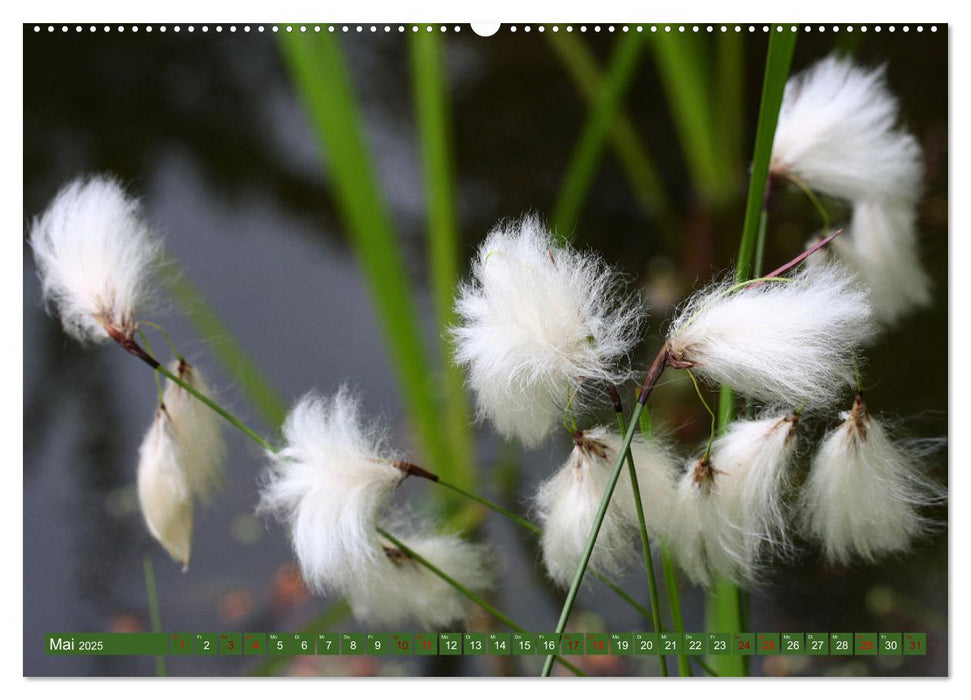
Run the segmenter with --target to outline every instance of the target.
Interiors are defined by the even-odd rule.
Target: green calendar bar
[[[316,652],[316,639],[313,634],[305,633],[295,633],[291,635],[291,649],[293,654],[300,655],[314,655]]]
[[[732,646],[734,655],[756,655],[756,635],[753,633],[736,633],[732,635]]]
[[[811,656],[828,656],[830,647],[830,637],[828,633],[822,632],[811,632],[806,634],[806,641],[807,653]]]
[[[173,634],[169,635],[169,642],[170,655],[192,655],[193,651],[192,636],[188,634]]]
[[[439,651],[439,635],[432,633],[419,633],[414,636],[414,655],[438,655]]]
[[[63,656],[80,655],[165,655],[169,654],[168,635],[160,633],[57,633],[45,635],[45,652],[49,655]]]
[[[902,655],[903,651],[902,633],[881,633],[879,640],[879,649],[878,654],[882,656],[887,656]]]
[[[480,633],[465,633],[463,640],[463,653],[466,655],[486,655],[488,650],[488,638],[486,634]]]
[[[490,633],[488,641],[488,655],[500,656],[510,655],[512,651],[512,641],[510,633]]]
[[[903,655],[926,655],[926,633],[903,633]]]
[[[564,633],[561,638],[560,651],[561,655],[581,655],[585,654],[584,635],[581,633]]]
[[[857,655],[877,655],[878,650],[877,645],[878,640],[876,633],[855,633],[854,638],[854,653]]]
[[[635,655],[659,655],[658,635],[655,633],[643,633],[639,632],[634,634],[634,651]]]
[[[267,636],[267,649],[269,654],[273,656],[288,656],[293,655],[292,644],[292,635],[284,633],[269,633]]]
[[[438,640],[439,655],[461,655],[463,652],[463,642],[462,633],[439,633]]]
[[[610,654],[622,656],[632,655],[634,652],[634,637],[633,633],[610,633]]]
[[[360,633],[346,633],[341,635],[341,649],[340,653],[345,656],[350,655],[365,655],[366,651],[366,638],[364,634]]]
[[[366,636],[366,654],[370,656],[382,656],[390,653],[390,634],[368,633]]]
[[[243,651],[244,655],[251,656],[259,656],[267,654],[267,634],[263,633],[246,633],[244,636]]]
[[[684,633],[683,638],[683,654],[689,656],[702,656],[707,654],[707,636],[703,633]]]
[[[242,655],[242,635],[238,633],[221,633],[219,636],[219,655]]]
[[[834,633],[830,633],[830,655],[841,656],[849,656],[853,654],[853,633]]]
[[[608,633],[586,633],[586,653],[590,655],[608,655],[610,650],[609,637]]]
[[[708,633],[707,637],[708,641],[708,655],[713,656],[724,656],[732,654],[732,638],[730,634],[726,633]]]
[[[219,635],[215,633],[198,633],[194,635],[194,653],[197,655],[218,655]]]
[[[341,635],[334,633],[318,633],[316,637],[316,655],[339,655],[341,652]]]
[[[806,640],[806,636],[802,633],[781,633],[781,654],[789,656],[807,655]]]
[[[775,655],[780,653],[780,633],[758,633],[756,638],[757,652],[758,655]]]
[[[394,656],[422,655],[525,656],[554,654],[603,656],[662,655],[668,656],[773,655],[796,656],[926,656],[927,634],[919,632],[752,632],[748,633],[662,632],[529,633],[490,632],[394,633],[184,633],[47,633],[44,638],[45,654],[52,656],[87,655],[148,656],[152,655],[287,656],[305,655]]]
[[[532,655],[540,653],[537,636],[529,633],[516,633],[512,635],[513,654],[523,656]]]
[[[554,654],[558,653],[561,639],[560,635],[553,633],[541,633],[536,635],[536,639],[540,654]]]
[[[406,633],[391,633],[389,639],[390,655],[412,655],[414,652],[414,644],[413,635]]]

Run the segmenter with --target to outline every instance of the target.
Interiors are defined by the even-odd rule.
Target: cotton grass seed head
[[[382,538],[380,543],[383,555],[355,573],[345,594],[356,619],[365,624],[393,627],[416,621],[425,629],[442,629],[462,622],[469,616],[471,601],[437,575]],[[455,535],[417,533],[396,536],[406,547],[467,588],[478,594],[488,591],[494,583],[495,573],[491,555],[487,547],[470,543]]]
[[[176,383],[167,380],[163,396],[163,404],[169,417],[170,428],[179,447],[179,461],[192,497],[207,503],[224,481],[226,449],[222,431],[222,419],[212,410]],[[198,368],[183,360],[177,360],[169,367],[173,374],[204,395],[213,396]]]
[[[269,467],[264,476],[259,510],[274,514],[289,526],[291,540],[305,581],[316,592],[345,594],[352,579],[384,556],[375,529],[377,515],[388,496],[404,477],[406,473],[394,465],[395,455],[388,449],[384,430],[376,424],[365,423],[358,401],[344,386],[333,397],[324,397],[311,393],[303,397],[290,412],[283,426],[284,446],[277,452],[268,452]]]
[[[930,304],[932,283],[920,260],[917,237],[915,208],[911,204],[898,202],[861,201],[854,204],[852,219],[847,233],[833,241],[835,254],[858,274],[870,292],[869,300],[879,321],[892,326],[908,313]]]
[[[732,291],[732,282],[721,283],[693,295],[679,312],[668,333],[671,362],[676,366],[689,367],[711,383],[727,385],[741,394],[771,403],[814,406],[831,404],[854,381],[855,352],[877,332],[867,293],[857,277],[841,265],[833,263],[806,266],[787,282],[769,282]]]
[[[856,560],[870,563],[886,555],[905,552],[932,524],[922,513],[922,508],[943,501],[942,489],[921,473],[921,456],[905,443],[892,439],[882,424],[868,412],[862,396],[858,395],[852,409],[843,415],[843,423],[825,437],[813,460],[810,474],[801,495],[800,504],[803,526],[810,537],[822,544],[827,561],[847,565]]]
[[[738,581],[753,583],[759,579],[766,555],[786,550],[789,546],[787,530],[787,513],[783,502],[790,490],[789,467],[795,454],[798,416],[790,412],[781,414],[777,412],[756,420],[736,420],[712,445],[711,460],[716,470],[710,490],[708,502],[715,523],[707,543],[709,549],[716,547],[730,554],[722,560],[732,562],[736,570],[718,573]]]
[[[776,176],[794,175],[818,192],[849,200],[892,200],[915,201],[920,195],[923,172],[920,148],[915,138],[898,126],[898,104],[888,87],[884,68],[867,69],[854,65],[851,60],[830,56],[791,78],[786,86],[773,145],[771,172]]]
[[[540,486],[536,499],[536,507],[543,530],[542,546],[544,563],[551,579],[564,588],[571,584],[591,531],[623,441],[620,435],[603,427],[575,434],[573,449],[566,463],[549,479]],[[636,546],[638,520],[629,473],[626,466],[620,476],[598,536],[591,560],[592,567],[606,573],[618,573],[639,556]],[[655,535],[668,524],[668,512],[672,500],[674,463],[670,451],[655,440],[645,441],[638,437],[631,444],[647,528]]]
[[[468,383],[476,395],[479,415],[490,419],[502,435],[518,438],[526,446],[539,445],[558,421],[568,402],[575,406],[585,386],[602,386],[602,382],[619,383],[629,375],[628,357],[636,342],[644,311],[639,299],[623,292],[621,276],[593,253],[580,252],[557,242],[536,216],[502,223],[492,230],[480,247],[472,266],[471,279],[460,287],[455,309],[460,320],[452,332],[456,344],[455,361],[468,369]]]
[[[191,546],[193,512],[190,488],[180,461],[180,445],[169,416],[164,408],[159,408],[140,447],[137,477],[137,488],[141,510],[150,533],[163,546],[173,559],[183,565],[183,571],[188,568]]]
[[[104,342],[112,337],[131,339],[136,329],[135,311],[147,300],[150,273],[159,259],[161,245],[143,220],[138,203],[126,194],[120,184],[112,177],[97,176],[77,179],[63,187],[45,212],[33,222],[29,236],[40,278],[44,302],[59,315],[66,332],[80,341]]]

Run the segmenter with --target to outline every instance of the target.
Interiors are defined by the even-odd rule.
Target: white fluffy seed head
[[[695,294],[679,312],[669,331],[668,340],[672,360],[686,364],[708,381],[729,386],[741,394],[775,404],[816,406],[831,404],[854,380],[854,352],[874,335],[876,327],[865,289],[856,276],[841,265],[831,263],[806,266],[788,282],[771,282],[730,292],[731,282],[719,284]]]
[[[898,103],[889,90],[884,68],[866,69],[854,65],[851,60],[830,56],[790,79],[787,83],[776,130],[770,167],[773,174],[780,175],[791,173],[819,192],[850,200],[875,199],[898,199],[912,202],[919,198],[923,173],[920,147],[913,136],[898,127]]]
[[[710,470],[710,462],[703,460],[690,460],[677,485],[669,514],[669,526],[666,532],[666,544],[675,557],[678,564],[690,580],[701,586],[708,586],[711,582],[710,568],[706,553],[706,538],[714,528],[713,511],[710,505],[710,480],[706,475]]]
[[[753,583],[759,580],[765,556],[770,552],[788,550],[787,515],[783,500],[789,491],[789,466],[795,453],[798,417],[791,413],[777,414],[755,420],[737,420],[713,443],[711,457],[715,472],[708,499],[714,526],[706,542],[710,558],[712,547],[726,553],[720,560],[731,564],[731,570],[716,573],[741,583]]]
[[[45,212],[32,223],[30,237],[45,302],[58,313],[66,332],[82,342],[89,341],[102,342],[109,339],[106,326],[129,338],[134,334],[136,309],[145,303],[151,273],[159,258],[161,245],[142,219],[139,204],[126,195],[120,183],[109,177],[78,178],[63,187]]]
[[[892,440],[883,426],[867,410],[862,397],[858,396],[851,411],[845,413],[843,423],[825,437],[813,460],[811,471],[800,498],[800,507],[803,525],[808,535],[822,544],[826,558],[832,563],[849,564],[855,560],[872,562],[883,556],[908,550],[915,539],[926,531],[932,523],[920,513],[923,507],[937,503],[942,499],[941,489],[921,473],[918,455],[899,441]]]
[[[305,581],[316,592],[345,594],[350,580],[384,556],[375,531],[376,518],[381,507],[406,473],[393,465],[395,457],[386,446],[385,434],[378,426],[364,424],[357,399],[343,386],[333,397],[325,398],[312,393],[304,396],[290,412],[283,427],[284,448],[267,454],[270,462],[261,491],[260,511],[274,514],[289,526],[291,540]]]
[[[183,565],[183,571],[188,568],[191,546],[193,515],[190,489],[180,462],[180,448],[170,420],[165,410],[159,409],[139,449],[139,462],[137,474],[137,487],[140,505],[147,527],[155,539],[163,546],[173,559]]]
[[[627,359],[638,338],[638,330],[643,317],[643,306],[637,298],[623,295],[621,276],[594,254],[580,252],[557,242],[537,217],[502,223],[492,230],[480,247],[472,268],[472,278],[461,286],[455,306],[460,322],[452,331],[456,346],[455,362],[468,368],[468,383],[476,395],[479,415],[490,419],[501,434],[519,439],[527,446],[536,446],[546,437],[581,384],[593,385],[605,381],[620,383],[629,375]]]
[[[618,433],[599,427],[577,435],[571,455],[558,472],[540,486],[536,499],[536,509],[544,531],[542,545],[544,563],[552,580],[563,587],[570,586],[586,545],[623,441]],[[591,559],[591,566],[606,573],[617,573],[632,561],[636,561],[639,551],[636,547],[638,520],[629,473],[626,466],[622,472],[599,533]],[[637,436],[631,445],[646,524],[650,534],[657,535],[668,526],[668,514],[673,495],[674,463],[670,451],[656,440],[646,441]]]
[[[880,321],[887,324],[894,324],[904,315],[916,309],[930,304],[932,283],[920,260],[916,228],[916,212],[913,205],[905,202],[860,201],[854,204],[851,223],[847,232],[833,240],[835,253],[857,272],[870,292],[869,301]]]
[[[179,446],[179,461],[192,497],[207,503],[213,494],[224,482],[226,447],[223,437],[221,417],[180,386],[167,380],[163,396],[163,403],[170,420],[170,428]],[[183,360],[172,362],[170,370],[193,388],[208,396],[213,395],[197,368]]]
[[[470,612],[470,601],[429,569],[411,559],[390,543],[382,540],[383,556],[375,559],[370,566],[357,571],[350,581],[345,593],[354,615],[361,623],[391,627],[416,621],[425,629],[442,629],[462,622]],[[492,588],[495,577],[491,556],[487,547],[470,543],[455,535],[395,534],[397,538],[407,547],[464,586],[479,595]]]

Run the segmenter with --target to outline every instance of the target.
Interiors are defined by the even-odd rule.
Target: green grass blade
[[[216,359],[234,379],[244,396],[260,414],[264,421],[274,429],[281,425],[287,412],[287,406],[283,399],[253,362],[198,289],[182,272],[177,270],[174,262],[168,259],[165,264],[171,273],[164,275],[168,289],[200,336],[207,344]]]
[[[452,453],[455,463],[453,476],[461,487],[471,486],[473,444],[468,402],[462,373],[452,360],[454,347],[447,330],[455,323],[454,296],[459,277],[460,240],[451,149],[451,135],[444,58],[444,39],[440,33],[421,31],[411,34],[411,60],[418,131],[420,136],[428,219],[428,253],[431,282],[441,345],[440,351],[445,392],[442,420],[452,447]]]
[[[157,634],[162,632],[156,582],[152,560],[147,554],[143,559],[143,571],[149,605],[150,622],[152,631]],[[166,671],[165,656],[158,655],[154,657],[156,676],[166,676]]]
[[[754,268],[760,223],[773,141],[786,80],[788,76],[797,36],[786,25],[780,33],[773,24],[767,54],[745,217],[734,278],[738,282],[751,278]],[[706,623],[710,632],[738,632],[746,626],[740,591],[728,581],[717,581],[709,592],[706,605]],[[746,656],[712,656],[708,661],[720,675],[745,675],[747,671]],[[724,431],[735,415],[735,403],[732,391],[722,386],[719,399],[718,420],[719,430]]]
[[[280,34],[281,46],[295,85],[307,108],[328,168],[332,190],[342,222],[365,273],[396,372],[407,412],[415,427],[431,469],[454,481],[465,481],[467,477],[455,473],[457,467],[446,440],[441,439],[439,411],[429,378],[430,374],[417,323],[417,312],[399,244],[377,181],[338,37],[328,34]]]
[[[637,33],[628,33],[619,40],[606,75],[601,92],[590,112],[580,137],[573,151],[552,215],[552,229],[555,235],[563,241],[571,237],[584,201],[598,168],[604,144],[611,127],[622,104],[624,95],[633,77],[644,43]]]
[[[730,194],[721,162],[721,153],[718,147],[711,93],[711,81],[709,73],[705,37],[691,37],[678,33],[659,33],[650,37],[660,76],[685,158],[696,190],[703,200],[716,204]]]
[[[662,221],[671,219],[670,206],[658,171],[648,152],[639,138],[631,120],[619,105],[609,131],[609,139],[615,154],[624,170],[639,205],[649,217]],[[574,33],[546,33],[550,44],[589,106],[593,108],[604,93],[604,79],[594,57],[581,38]]]
[[[744,112],[744,38],[742,34],[730,31],[718,34],[715,41],[716,55],[715,67],[716,83],[715,90],[717,109],[717,117],[714,121],[725,175],[731,177],[732,185],[743,171],[742,165],[745,140],[743,132]]]

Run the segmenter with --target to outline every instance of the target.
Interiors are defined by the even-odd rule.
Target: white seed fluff
[[[183,571],[188,568],[191,546],[193,515],[191,495],[180,461],[180,449],[169,418],[165,410],[159,409],[139,449],[139,462],[137,476],[137,489],[142,513],[149,531],[174,559],[183,565]]]
[[[471,602],[453,587],[423,565],[416,562],[389,543],[383,543],[386,554],[356,573],[345,595],[355,617],[364,624],[391,626],[402,625],[414,620],[427,629],[441,629],[461,622],[469,616]],[[492,587],[495,576],[488,548],[470,543],[455,535],[395,535],[404,545],[456,581],[477,594],[482,594]]]
[[[120,184],[110,177],[78,178],[63,187],[45,212],[32,223],[30,237],[45,302],[59,314],[65,331],[80,341],[102,342],[109,339],[105,324],[128,338],[135,332],[135,310],[144,303],[149,287],[149,277],[161,251],[160,243],[142,220],[139,204],[126,195]]]
[[[813,460],[810,474],[801,495],[800,506],[804,526],[810,537],[822,544],[826,558],[831,562],[849,565],[855,558],[870,563],[882,556],[907,551],[915,538],[926,532],[930,523],[921,513],[921,508],[938,502],[942,496],[938,487],[919,471],[919,458],[900,443],[892,440],[881,423],[869,414],[862,399],[859,395],[852,410],[844,414],[843,423],[825,437]]]
[[[456,344],[455,361],[468,369],[468,383],[476,395],[479,416],[490,419],[501,434],[521,440],[525,446],[536,446],[547,436],[582,383],[620,382],[628,376],[627,358],[636,343],[643,314],[642,304],[633,297],[623,295],[620,276],[597,256],[559,244],[536,217],[527,217],[501,224],[492,230],[480,247],[472,268],[472,278],[461,286],[455,306],[460,323],[451,331]]]
[[[542,547],[544,563],[552,580],[565,588],[571,584],[586,545],[623,441],[620,434],[599,426],[576,437],[574,449],[560,470],[540,486],[536,499],[536,506],[543,529]],[[639,556],[640,551],[636,546],[638,518],[627,465],[622,471],[600,530],[591,559],[591,566],[606,573],[617,573]],[[656,440],[645,441],[636,436],[631,446],[648,534],[658,535],[666,528],[674,490],[674,463],[670,451]]]
[[[222,419],[211,409],[174,382],[166,381],[163,402],[170,420],[170,428],[179,447],[179,461],[191,496],[207,503],[224,481],[226,447],[222,432]],[[201,393],[211,397],[212,393],[196,367],[183,360],[171,363],[170,369],[174,374]]]
[[[378,512],[389,495],[406,474],[392,464],[394,456],[387,447],[384,432],[376,426],[364,424],[357,399],[344,387],[327,399],[312,393],[304,396],[290,412],[283,426],[284,448],[267,454],[270,461],[261,492],[260,511],[274,514],[290,526],[290,536],[305,582],[316,592],[346,594],[352,579],[384,557],[375,529]]]
[[[795,453],[795,433],[798,421],[794,414],[787,413],[754,420],[736,420],[712,445],[711,460],[716,471],[711,487],[708,502],[715,525],[706,545],[709,551],[716,546],[729,554],[721,559],[733,564],[737,569],[717,573],[739,582],[753,583],[759,579],[764,556],[774,550],[784,550],[788,548],[787,521],[784,498],[789,492],[788,468]]]
[[[869,300],[878,318],[886,324],[894,324],[904,315],[917,308],[930,305],[932,282],[920,262],[916,231],[916,213],[913,205],[905,202],[890,202],[862,201],[854,204],[852,220],[848,232],[834,239],[835,249],[840,258],[859,274],[870,291]]]
[[[791,173],[819,192],[850,200],[879,199],[915,201],[920,195],[923,172],[920,147],[913,136],[898,127],[898,104],[888,87],[884,68],[866,69],[854,65],[851,60],[830,56],[790,79],[786,86],[775,136],[770,167],[773,174],[780,175]]]
[[[666,543],[680,567],[691,581],[702,586],[708,586],[711,582],[711,574],[706,551],[706,540],[716,527],[710,502],[710,481],[699,478],[699,473],[707,468],[700,460],[692,460],[678,483],[669,516],[670,522],[667,530]],[[739,547],[731,547],[726,552],[738,551]],[[721,566],[731,571],[732,566]]]
[[[732,283],[722,283],[695,294],[679,312],[669,331],[668,340],[672,360],[689,366],[709,382],[730,386],[741,394],[772,403],[811,406],[829,404],[839,396],[854,379],[854,352],[874,335],[876,329],[866,291],[855,275],[839,264],[808,265],[788,282],[770,282],[731,292]]]

